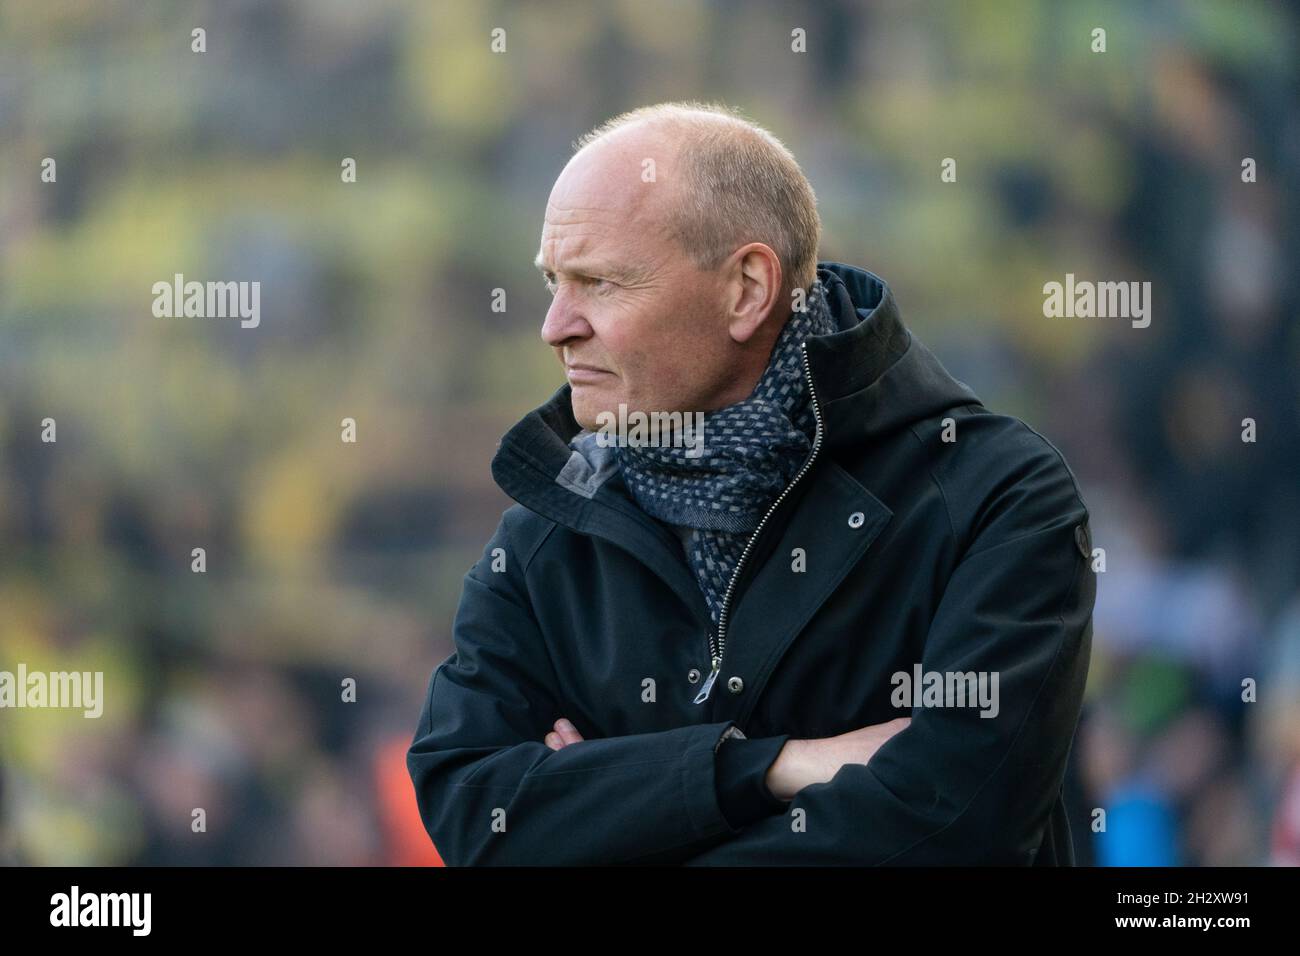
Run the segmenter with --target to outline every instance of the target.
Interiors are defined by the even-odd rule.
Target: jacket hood
[[[935,355],[905,327],[887,282],[865,269],[825,260],[817,268],[839,331],[807,338],[806,352],[823,423],[823,444],[828,448],[860,445],[959,405],[982,404],[973,391],[948,373]],[[590,499],[614,468],[610,454],[591,462],[569,445],[584,430],[572,415],[571,386],[566,382],[544,403],[507,431],[491,464],[495,480],[513,499],[533,508],[521,482],[519,464]]]
[[[981,402],[971,389],[948,373],[938,359],[903,323],[892,292],[883,279],[867,270],[835,262],[819,262],[818,271],[840,331],[808,339],[807,351],[815,389],[822,412],[827,447],[862,444],[956,406]]]

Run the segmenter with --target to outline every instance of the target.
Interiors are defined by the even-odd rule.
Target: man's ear
[[[728,331],[733,341],[743,344],[749,342],[769,320],[779,321],[784,318],[782,298],[783,275],[779,258],[769,246],[755,242],[743,246],[735,252],[729,261],[727,269],[727,313]]]

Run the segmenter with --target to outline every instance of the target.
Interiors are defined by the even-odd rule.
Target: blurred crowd
[[[239,2],[183,4],[4,4],[0,18],[0,669],[103,670],[103,717],[55,711],[0,711],[0,862],[30,864],[437,864],[417,815],[403,759],[434,667],[446,656],[460,583],[509,503],[487,470],[499,436],[563,382],[538,334],[548,297],[532,265],[547,194],[579,134],[625,108],[670,99],[719,100],[740,108],[791,146],[818,193],[825,227],[822,256],[871,269],[891,283],[909,327],[994,410],[1019,416],[1059,447],[1079,478],[1100,560],[1091,675],[1067,784],[1079,862],[1107,865],[1300,865],[1300,335],[1297,330],[1297,191],[1285,188],[1300,156],[1295,11],[1272,3],[1106,4],[641,3],[499,4]],[[262,281],[262,323],[154,317],[150,286],[173,276]],[[1041,286],[1065,277],[1153,283],[1150,327],[1113,319],[1045,318]],[[794,28],[806,30],[808,54],[789,52]],[[956,159],[957,182],[939,180],[943,159]],[[191,51],[193,28],[206,29],[206,53]],[[506,51],[491,51],[492,28],[506,29]],[[343,158],[356,159],[356,183],[341,180]],[[57,180],[41,181],[43,158],[57,160]],[[356,443],[340,440],[344,418],[356,420]],[[506,312],[491,310],[495,288],[507,290]]]

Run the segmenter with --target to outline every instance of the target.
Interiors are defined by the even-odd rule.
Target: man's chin
[[[617,417],[617,403],[614,403],[614,409],[609,408],[609,401],[602,401],[585,393],[592,391],[592,387],[584,385],[572,386],[571,402],[573,415],[576,421],[585,429],[593,432],[599,430],[600,424],[599,416],[606,412],[610,412]]]

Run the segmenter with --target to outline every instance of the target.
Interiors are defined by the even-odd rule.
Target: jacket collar
[[[880,277],[866,270],[835,262],[821,262],[818,269],[841,331],[810,338],[806,348],[826,431],[824,440],[832,447],[857,446],[957,405],[981,402],[974,392],[949,374],[934,354],[904,326],[892,291]]]

